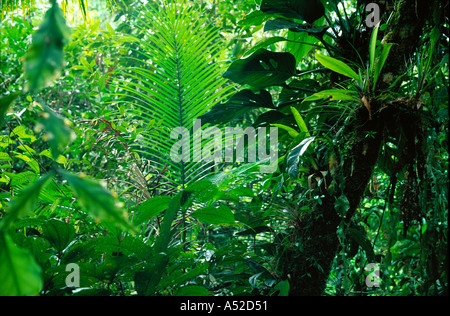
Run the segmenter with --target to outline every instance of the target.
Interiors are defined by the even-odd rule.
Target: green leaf
[[[28,51],[25,57],[25,75],[28,80],[25,85],[31,90],[39,90],[49,85],[58,77],[60,68],[62,67],[64,59],[63,50],[64,45],[69,41],[71,30],[66,24],[63,14],[56,1],[53,1],[52,7],[46,13],[42,23],[39,28],[32,36],[32,42]]]
[[[4,152],[0,152],[0,161],[12,161],[12,159],[9,155],[9,154]]]
[[[207,180],[199,180],[201,181],[194,182],[188,185],[182,193],[181,201],[181,205],[185,209],[192,205],[193,202],[201,203],[205,203],[213,199],[216,194],[218,190],[217,186],[211,182]]]
[[[250,26],[256,26],[260,25],[264,22],[272,17],[272,15],[268,14],[265,13],[259,10],[254,10],[242,18],[237,24],[237,25],[241,27]]]
[[[228,191],[219,191],[218,194],[217,198],[218,200],[222,200],[236,202],[240,202],[242,196],[243,197],[249,197],[253,198],[255,195],[252,189],[247,187],[238,187],[232,189]]]
[[[208,296],[210,293],[207,289],[201,286],[193,285],[182,286],[176,293],[175,296]]]
[[[224,77],[242,85],[247,84],[256,88],[260,88],[284,84],[285,81],[296,74],[296,64],[295,57],[289,53],[272,52],[265,49],[259,49],[249,57],[233,62],[225,73]]]
[[[128,221],[126,212],[123,208],[123,206],[111,192],[104,188],[96,181],[81,175],[77,175],[72,173],[60,170],[60,172],[64,179],[67,180],[71,188],[78,197],[77,201],[90,215],[104,223],[130,232],[137,232],[136,228]]]
[[[300,103],[305,98],[320,90],[320,87],[317,81],[310,79],[305,79],[301,80],[292,80],[288,85],[284,87],[278,97],[279,106],[280,108],[284,107],[284,103],[292,104],[292,101],[296,100]]]
[[[180,270],[172,272],[169,276],[164,278],[158,285],[158,289],[163,289],[169,286],[178,286],[186,283],[197,276],[204,274],[207,269],[208,269],[210,264],[207,260],[203,262],[199,263],[193,268],[185,272]],[[170,269],[173,270],[172,266]]]
[[[224,124],[241,117],[245,114],[252,110],[262,108],[274,108],[271,94],[267,90],[260,89],[259,93],[255,93],[249,89],[244,89],[234,94],[227,102],[214,105],[209,112],[206,113],[199,117],[202,121],[202,124],[210,123],[211,125]]]
[[[427,223],[425,218],[422,218],[422,226],[421,231],[422,235],[426,232],[427,228]]]
[[[264,32],[268,31],[284,29],[288,29],[293,32],[297,32],[299,33],[306,32],[304,33],[315,35],[320,38],[330,26],[312,27],[291,21],[281,18],[276,19],[265,22]]]
[[[14,244],[10,236],[3,231],[0,231],[0,285],[0,296],[33,296],[39,294],[43,286],[42,273],[41,268],[36,262],[30,252],[19,247]]]
[[[1,129],[5,121],[5,115],[9,108],[13,103],[17,97],[18,95],[19,97],[20,93],[12,93],[12,94],[5,96],[0,97],[0,127]]]
[[[21,125],[19,125],[12,130],[10,134],[10,137],[18,137],[20,140],[25,141],[32,143],[36,140],[36,138],[31,131],[26,128],[25,126]]]
[[[379,76],[386,61],[389,54],[391,47],[395,44],[391,43],[386,43],[388,44],[383,44],[383,46],[380,57],[376,63],[374,72],[373,77],[373,88],[374,90]]]
[[[377,37],[379,28],[379,22],[375,27],[372,32],[369,48],[369,57],[370,61],[369,70],[369,74],[372,75],[374,70],[375,62],[375,57]]]
[[[233,214],[230,208],[225,205],[221,205],[217,208],[212,206],[208,206],[195,211],[190,215],[202,222],[215,225],[228,224],[234,223],[235,219]]]
[[[38,177],[37,176],[34,172],[28,171],[23,172],[19,173],[10,173],[5,171],[4,170],[3,175],[10,179],[10,183],[8,183],[12,186],[20,185],[36,179]]]
[[[346,196],[342,194],[338,199],[336,199],[334,206],[336,211],[341,217],[345,217],[346,215],[346,213],[350,207],[350,204],[347,197]]]
[[[19,149],[25,152],[26,153],[33,155],[36,154],[36,151],[27,145],[23,144],[25,145],[21,145],[17,146],[17,149]]]
[[[286,166],[289,176],[295,179],[297,179],[299,171],[299,167],[300,157],[305,153],[309,146],[314,140],[316,136],[312,136],[306,138],[296,146],[290,151],[287,157],[287,166]]]
[[[170,201],[173,198],[169,196],[158,196],[147,200],[143,202],[138,206],[134,209],[137,214],[133,222],[138,225],[146,222],[153,217],[157,216],[163,211],[168,208]]]
[[[306,125],[302,117],[298,111],[295,107],[290,107],[295,119],[298,126],[301,132],[305,133],[306,138],[307,137],[310,137],[310,134]]]
[[[369,262],[375,262],[375,256],[373,248],[371,243],[370,242],[364,229],[360,227],[361,228],[356,228],[348,227],[346,231],[348,232],[351,237],[352,238],[358,243],[365,252],[368,258]]]
[[[50,145],[52,157],[55,161],[59,156],[76,136],[74,132],[70,127],[70,122],[66,119],[62,118],[45,105],[42,104],[44,111],[40,113],[41,118],[40,123],[44,126],[46,133],[46,137]]]
[[[150,245],[144,243],[140,237],[128,236],[120,239],[115,236],[109,235],[100,237],[78,243],[71,247],[65,254],[63,258],[63,263],[67,263],[98,258],[103,253],[111,254],[115,252],[119,252],[126,256],[135,256],[141,260],[150,260],[152,253]]]
[[[69,244],[75,236],[75,230],[73,226],[67,223],[57,219],[50,219],[42,224],[42,227],[44,235],[51,244],[55,247],[58,252],[62,252]]]
[[[289,281],[287,280],[283,280],[285,281],[280,281],[274,288],[275,290],[279,290],[280,291],[278,295],[279,296],[288,296],[289,294],[289,288],[290,290]]]
[[[46,174],[34,182],[28,185],[19,192],[11,201],[9,205],[8,215],[1,223],[0,227],[7,227],[13,223],[18,219],[25,216],[33,211],[35,207],[39,197],[39,195],[43,187],[49,182],[51,178],[51,174]]]
[[[155,294],[156,289],[156,285],[160,282],[162,274],[164,271],[168,261],[167,254],[161,254],[155,263],[151,263],[142,269],[136,272],[134,276],[135,289],[138,295],[150,295]]]
[[[301,32],[301,33],[289,30],[288,32],[287,41],[285,48],[286,52],[293,54],[298,64],[299,64],[312,48],[319,40],[316,36],[311,35],[306,32]]]
[[[352,101],[359,102],[359,100],[356,96],[356,92],[348,90],[338,89],[330,89],[328,90],[323,90],[312,95],[304,99],[302,102],[321,100],[321,99],[330,98],[330,101],[336,101],[340,100],[347,101]]]
[[[180,192],[174,196],[170,201],[169,206],[165,212],[163,220],[161,226],[160,232],[157,240],[156,240],[154,248],[156,253],[164,253],[168,246],[172,235],[171,228],[172,224],[175,219],[178,212],[180,211],[182,203],[181,202],[183,192]]]
[[[39,165],[37,161],[33,159],[30,159],[27,163],[33,171],[37,173],[38,174],[40,174],[40,169]]]
[[[293,0],[289,1],[283,0],[262,0],[260,10],[267,13],[276,14],[280,14],[288,18],[292,18],[299,19],[303,20],[309,23],[313,23],[313,22],[321,17],[325,14],[325,8],[319,0]]]
[[[274,36],[272,37],[264,38],[262,39],[257,43],[251,47],[250,47],[248,51],[245,52],[244,56],[248,56],[250,55],[259,49],[264,48],[265,48],[276,43],[284,41],[288,41],[286,38],[278,36]]]
[[[293,138],[297,137],[299,135],[298,131],[291,127],[283,124],[275,123],[270,125],[274,127],[280,128],[288,132],[289,135]]]
[[[353,70],[346,64],[343,62],[332,57],[323,55],[316,52],[315,56],[318,61],[325,67],[333,71],[351,78],[357,81],[358,81],[359,77],[357,73]]]

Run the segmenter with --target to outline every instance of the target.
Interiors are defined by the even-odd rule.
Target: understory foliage
[[[366,1],[275,0],[203,1],[190,0],[122,1],[65,1],[0,1],[2,13],[0,25],[0,295],[104,295],[108,296],[163,295],[235,295],[258,296],[321,295],[448,295],[448,27],[448,4],[444,1],[393,2],[375,1],[381,10],[379,24],[367,26]],[[192,132],[196,118],[206,127],[278,128],[278,168],[273,173],[260,173],[261,161],[214,161],[196,158],[191,144],[188,159],[174,159],[175,129]],[[76,24],[68,24],[77,9],[81,18]],[[201,140],[201,148],[211,148],[208,138]]]

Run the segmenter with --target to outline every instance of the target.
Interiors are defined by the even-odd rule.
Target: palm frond
[[[221,40],[218,30],[211,25],[197,6],[188,4],[185,0],[162,0],[148,3],[141,12],[136,26],[140,28],[141,38],[135,51],[139,53],[139,58],[132,59],[136,66],[119,70],[122,79],[118,81],[119,94],[133,100],[134,114],[142,120],[145,127],[151,120],[162,121],[162,133],[154,135],[150,130],[141,134],[141,151],[156,164],[162,167],[167,165],[174,184],[184,186],[195,179],[199,178],[204,170],[203,163],[193,161],[192,154],[190,161],[174,162],[170,156],[171,148],[177,140],[170,138],[170,132],[177,127],[183,127],[189,130],[192,136],[193,120],[207,111],[215,104],[229,96],[231,87],[222,76],[226,66],[221,62],[225,46]]]

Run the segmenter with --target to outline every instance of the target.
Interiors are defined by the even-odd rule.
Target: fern
[[[173,162],[170,156],[171,147],[178,140],[170,138],[170,131],[177,127],[187,128],[192,135],[193,120],[207,111],[215,104],[229,96],[231,87],[222,76],[225,64],[220,62],[225,46],[221,40],[218,30],[208,22],[206,15],[202,13],[198,7],[183,0],[162,0],[148,3],[143,8],[136,24],[141,32],[141,39],[137,40],[136,52],[140,58],[129,57],[137,66],[119,70],[122,79],[118,81],[120,95],[133,98],[133,112],[142,121],[144,126],[151,126],[153,122],[162,122],[159,134],[148,130],[141,134],[140,150],[160,169],[167,167],[170,180],[174,185],[183,187],[190,182],[201,177],[205,170],[205,163],[193,161],[192,154],[190,161]]]

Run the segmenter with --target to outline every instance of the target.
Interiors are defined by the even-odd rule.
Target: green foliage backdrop
[[[144,3],[140,1],[1,1],[0,49],[0,295],[18,296],[137,295],[172,296],[405,295],[448,295],[448,57],[448,4],[442,0],[407,2],[372,1],[380,7],[380,23],[373,27],[365,25],[367,1],[267,1],[161,0]],[[179,126],[191,131],[194,118],[209,127],[278,127],[278,169],[271,174],[260,173],[258,162],[173,161],[169,154],[175,141],[169,133]]]

